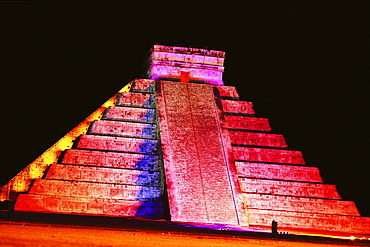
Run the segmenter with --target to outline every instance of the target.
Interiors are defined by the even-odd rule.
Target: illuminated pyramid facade
[[[273,133],[267,118],[256,117],[251,102],[240,100],[236,88],[231,86],[224,86],[222,78],[225,53],[220,51],[156,45],[152,48],[148,61],[148,79],[137,79],[130,83],[2,188],[2,200],[15,200],[15,212],[27,212],[73,214],[125,217],[143,217],[199,224],[219,224],[260,228],[270,227],[273,220],[278,221],[280,229],[293,229],[315,233],[370,234],[370,218],[360,216],[354,202],[341,200],[335,186],[323,182],[317,167],[306,166],[301,152],[289,149],[282,135]]]

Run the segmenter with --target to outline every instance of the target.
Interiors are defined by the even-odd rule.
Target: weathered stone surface
[[[54,164],[50,166],[50,167],[46,176],[47,179],[55,179],[64,180],[79,181],[92,182],[103,183],[126,184],[131,185],[154,186],[160,186],[160,176],[159,172],[137,170],[127,169],[119,169],[104,167],[94,167],[88,166],[70,165]]]
[[[124,136],[143,137],[150,138],[156,138],[156,124],[151,124],[131,122],[112,121],[106,120],[100,120],[93,122],[88,133],[91,134],[109,135]]]
[[[157,153],[157,140],[145,139],[132,138],[118,137],[109,136],[91,135],[82,135],[75,146],[78,148],[97,150],[120,151],[126,152],[141,153]]]
[[[122,168],[134,169],[153,170],[158,170],[158,155],[149,155],[129,153],[124,153],[104,151],[99,151],[76,149],[69,149],[71,150],[66,150],[66,152],[62,159],[62,163],[69,164],[75,164],[97,166],[107,167]]]
[[[147,201],[158,201],[160,198],[160,187],[152,187],[128,185],[115,184],[99,183],[86,182],[72,181],[61,180],[41,179],[36,179],[33,185],[30,189],[28,193],[31,194],[48,195],[57,196],[78,197],[95,198],[118,199],[132,200]]]
[[[238,171],[238,175],[242,177],[271,179],[286,180],[306,182],[323,182],[321,176],[317,167],[313,167],[293,165],[288,165],[270,164],[262,163],[240,162],[235,162]]]
[[[210,85],[198,84],[190,84],[162,81],[157,89],[157,96],[163,155],[170,206],[171,217],[174,221],[238,224],[237,214],[231,186],[229,181],[226,161],[223,153],[223,149],[215,106],[213,90]]]
[[[104,216],[127,217],[145,217],[157,219],[163,218],[163,205],[159,202],[138,201],[114,199],[92,198],[69,197],[54,195],[53,196],[47,195],[20,194],[15,209],[17,211],[48,213],[75,214],[96,215]],[[32,207],[28,206],[32,204]]]
[[[288,181],[272,180],[258,179],[240,178],[241,186],[242,191],[248,193],[254,193],[276,195],[296,196],[301,197],[326,198],[329,199],[341,199],[335,186],[335,185],[316,183],[294,182]]]

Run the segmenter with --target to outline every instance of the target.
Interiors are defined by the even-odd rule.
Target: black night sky
[[[229,1],[208,3],[187,1],[182,4],[166,3],[159,1],[139,1],[135,4],[118,4],[107,1],[91,1],[87,5],[62,4],[39,1],[9,1],[0,3],[1,15],[0,49],[1,107],[2,113],[1,128],[0,185],[4,184],[41,154],[131,80],[142,76],[142,66],[149,48],[154,44],[185,46],[226,51],[224,82],[237,87],[242,99],[253,101],[258,116],[269,118],[274,133],[282,133],[285,137],[289,148],[302,151],[307,165],[319,167],[325,183],[336,185],[343,200],[354,200],[362,216],[370,216],[369,127],[369,48],[368,43],[369,1],[237,1],[244,3],[239,5]]]

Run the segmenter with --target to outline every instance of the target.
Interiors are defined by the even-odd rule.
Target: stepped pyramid
[[[148,61],[147,79],[135,79],[122,89],[74,129],[27,167],[1,189],[1,200],[14,200],[14,211],[22,212],[92,215],[119,217],[144,217],[152,219],[165,219],[177,222],[211,225],[219,224],[267,229],[273,220],[279,222],[279,229],[290,231],[331,235],[370,235],[370,218],[360,216],[353,201],[342,201],[335,186],[323,182],[317,167],[306,166],[301,152],[289,149],[282,135],[273,133],[267,118],[256,116],[251,102],[241,100],[235,87],[223,85],[222,77],[225,53],[220,51],[169,46],[156,45],[151,49]]]

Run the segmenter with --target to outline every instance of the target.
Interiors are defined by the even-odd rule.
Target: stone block
[[[353,201],[333,200],[322,199],[301,197],[291,196],[283,196],[260,194],[254,194],[243,193],[245,200],[247,209],[271,210],[280,211],[304,212],[307,213],[318,213],[340,215],[345,215],[360,216],[360,215]]]
[[[124,92],[120,94],[117,104],[119,106],[127,106],[146,107],[154,107],[155,105],[155,98],[154,94],[146,93],[125,92]]]
[[[130,122],[113,121],[107,120],[97,120],[92,123],[89,130],[89,134],[113,135],[122,136],[146,137],[147,138],[156,138],[156,126],[157,125],[153,124]]]
[[[67,164],[74,164],[96,166],[108,167],[121,168],[136,169],[149,170],[158,170],[158,156],[154,155],[148,155],[127,153],[123,153],[102,151],[98,151],[75,149],[66,150],[65,154],[62,158],[61,162]]]
[[[52,195],[57,196],[78,197],[95,198],[118,199],[132,200],[145,201],[156,201],[160,200],[161,193],[159,187],[136,186],[132,185],[111,184],[99,183],[86,182],[72,181],[58,180],[44,179],[35,179],[33,184],[29,191],[29,194]]]
[[[239,176],[243,177],[254,178],[274,179],[281,180],[286,180],[306,182],[323,182],[318,167],[299,166],[287,165],[270,164],[262,163],[239,162],[235,162]]]
[[[230,86],[215,86],[216,90],[217,90],[220,97],[226,97],[239,98],[239,95],[236,89],[236,87]]]
[[[310,231],[335,231],[344,233],[361,234],[370,234],[370,217],[348,216],[336,215],[295,212],[250,209],[249,211],[250,226],[271,226],[272,219],[278,222],[279,227],[282,227],[298,229],[306,229]]]
[[[145,139],[132,138],[120,137],[102,136],[96,135],[82,135],[76,144],[77,148],[98,150],[121,151],[125,152],[142,153],[157,153],[157,140]]]
[[[108,108],[106,113],[105,114],[103,119],[125,120],[135,121],[146,122],[154,122],[155,120],[155,109],[146,108],[128,107],[113,106]]]
[[[288,146],[287,145],[283,136],[284,135],[277,134],[263,133],[251,132],[233,131],[229,131],[229,133],[231,140],[232,144],[243,145],[261,146],[272,147],[278,147],[285,148]]]
[[[160,176],[159,172],[125,169],[118,169],[102,167],[98,167],[84,166],[74,165],[52,164],[49,169],[46,175],[46,179],[54,179],[63,180],[80,181],[91,182],[104,183],[127,184],[132,185],[155,186],[160,186]]]
[[[318,183],[296,182],[275,180],[257,179],[243,178],[239,178],[242,191],[246,193],[260,194],[279,195],[291,196],[304,197],[321,198],[330,199],[341,199],[335,186],[333,185]]]
[[[95,198],[84,198],[57,196],[42,195],[24,194],[20,194],[15,205],[15,210],[25,212],[48,213],[74,214],[87,215],[108,216],[119,217],[144,217],[156,219],[163,218],[162,203],[158,202],[139,201]]]
[[[131,91],[146,91],[153,92],[154,90],[154,80],[146,79],[135,79],[132,86]]]
[[[230,129],[243,129],[247,130],[266,131],[271,131],[271,127],[270,126],[267,118],[263,118],[249,117],[243,116],[225,115],[226,120],[228,125]]]
[[[305,163],[301,151],[297,151],[277,149],[255,148],[233,146],[235,160],[248,161],[264,162],[279,163],[293,164],[304,165]]]
[[[255,112],[253,108],[253,104],[252,102],[242,101],[231,100],[227,100],[223,99],[225,100],[221,100],[223,109],[224,112],[229,113],[249,114],[255,114]]]

